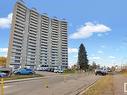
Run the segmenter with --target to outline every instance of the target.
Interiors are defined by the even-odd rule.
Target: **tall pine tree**
[[[81,44],[79,48],[78,57],[78,63],[80,70],[85,70],[86,71],[87,70],[89,66],[88,65],[87,53],[85,48],[83,44]]]

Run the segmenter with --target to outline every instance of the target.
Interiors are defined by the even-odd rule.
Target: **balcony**
[[[26,9],[24,9],[17,7],[17,11],[19,11],[25,14],[26,13]]]
[[[29,50],[27,54],[29,56],[35,56],[35,53],[30,53],[34,51]]]
[[[36,40],[36,36],[32,34],[29,33],[29,38],[32,39]]]
[[[32,14],[30,14],[31,19],[32,18],[36,18],[34,19],[38,20],[38,15],[36,16]]]
[[[48,34],[42,34],[41,32],[41,37],[47,39],[48,39]]]
[[[33,21],[38,22],[38,19],[33,17],[30,17],[30,21]]]
[[[20,25],[15,24],[15,28],[20,30],[23,31],[24,29],[24,27],[22,26],[18,26]]]
[[[34,52],[33,51],[35,52],[36,50],[36,46],[30,45],[28,45],[28,51]]]
[[[21,11],[17,10],[16,13],[17,14],[22,15],[24,18],[26,15],[27,14]]]
[[[28,39],[28,42],[31,43],[36,44],[36,40]]]
[[[14,42],[13,41],[13,45],[19,46],[22,47],[22,43]]]
[[[35,16],[38,16],[38,13],[36,11],[32,10],[30,10],[30,13]]]
[[[30,26],[33,26],[37,28],[39,26],[37,25],[39,24],[30,22]]]
[[[29,41],[28,44],[29,45],[33,47],[36,47],[36,42]]]
[[[22,49],[22,47],[17,45],[13,44],[13,48],[18,49]]]
[[[14,39],[22,41],[23,38],[19,36],[15,35],[14,34]]]
[[[29,28],[31,28],[36,31],[37,29],[37,27],[35,26],[30,25]]]
[[[41,45],[41,49],[46,48],[47,48],[47,45]]]
[[[45,45],[45,46],[49,43],[45,42],[42,42],[41,45]]]
[[[18,27],[22,27],[20,28],[24,29],[24,23],[16,21],[15,26]]]
[[[26,17],[25,15],[22,15],[17,12],[16,14],[17,18],[22,18],[24,21]]]
[[[23,34],[16,32],[14,32],[14,36],[20,37],[23,38]]]
[[[32,36],[29,36],[29,40],[30,39],[34,41],[36,41],[36,38]]]
[[[49,25],[47,24],[42,24],[44,23],[41,24],[42,28],[44,28],[48,29],[49,27]]]
[[[62,33],[62,36],[67,36],[67,33]]]
[[[22,44],[22,41],[21,40],[13,39],[13,42],[17,42]]]
[[[36,39],[37,33],[33,31],[29,31],[29,36],[34,36]]]
[[[42,19],[42,24],[44,24],[49,25],[49,21],[47,20]]]
[[[13,52],[11,53],[21,53],[21,51],[17,51],[16,49],[11,51]]]
[[[23,5],[19,3],[18,2],[17,8],[19,8],[23,10],[24,10],[28,9]]]
[[[48,16],[43,15],[41,16],[42,20],[48,21],[47,20],[50,18]]]
[[[16,20],[23,22],[25,22],[25,19],[23,18],[19,18],[21,17],[16,16]]]

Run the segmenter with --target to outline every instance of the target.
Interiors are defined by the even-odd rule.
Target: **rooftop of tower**
[[[67,22],[65,18],[60,19],[55,16],[51,17],[47,15],[49,14],[45,13],[42,13],[38,12],[38,10],[36,8],[32,7],[33,8],[28,8],[24,1],[25,0],[17,0],[16,4],[17,3],[18,3],[22,5],[28,9],[32,10],[37,13],[41,15],[46,16],[52,19],[55,19],[61,21]]]

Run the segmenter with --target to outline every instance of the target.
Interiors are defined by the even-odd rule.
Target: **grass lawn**
[[[75,74],[76,71],[75,70],[67,69],[68,70],[64,70],[63,74]]]
[[[36,74],[34,75],[13,75],[10,77],[4,78],[4,80],[14,80],[21,79],[32,78],[39,77],[43,77],[43,75]]]
[[[112,75],[106,75],[108,76],[104,76],[100,79],[91,87],[90,86],[90,90],[89,88],[83,95],[114,95],[113,83],[113,79]]]
[[[95,72],[89,71],[85,72],[78,70],[79,71],[71,69],[67,69],[65,70],[64,70],[63,74],[78,74],[85,73],[90,74]]]
[[[122,75],[127,77],[127,71],[122,71],[118,73],[121,74],[122,74]]]

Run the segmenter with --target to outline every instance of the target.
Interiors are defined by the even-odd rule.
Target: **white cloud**
[[[75,39],[87,38],[93,35],[93,33],[104,33],[112,30],[108,27],[102,24],[98,24],[97,22],[97,24],[90,22],[86,22],[88,23],[84,23],[86,24],[78,29],[76,30],[78,31],[70,35],[70,38]]]
[[[97,60],[102,58],[98,57],[93,57],[92,59],[93,59]]]
[[[3,54],[5,55],[0,55],[0,57],[7,57],[7,54]]]
[[[76,48],[68,48],[68,53],[77,53],[78,51],[78,49]]]
[[[114,56],[109,56],[109,58],[113,59],[117,58]]]
[[[0,57],[7,57],[8,48],[0,48]]]
[[[102,54],[104,52],[100,50],[98,51],[97,52],[97,53]]]
[[[5,54],[8,50],[8,48],[0,48],[0,52],[5,52]]]
[[[91,54],[91,56],[95,56],[95,54]]]
[[[13,14],[11,12],[10,15],[9,13],[7,17],[0,18],[0,28],[9,28],[12,20],[12,16]]]
[[[97,60],[102,59],[98,56],[91,56],[93,57],[89,57],[89,59],[93,60]]]
[[[69,62],[69,67],[74,66],[72,65],[77,64],[77,61],[76,60],[71,60],[67,61]]]

